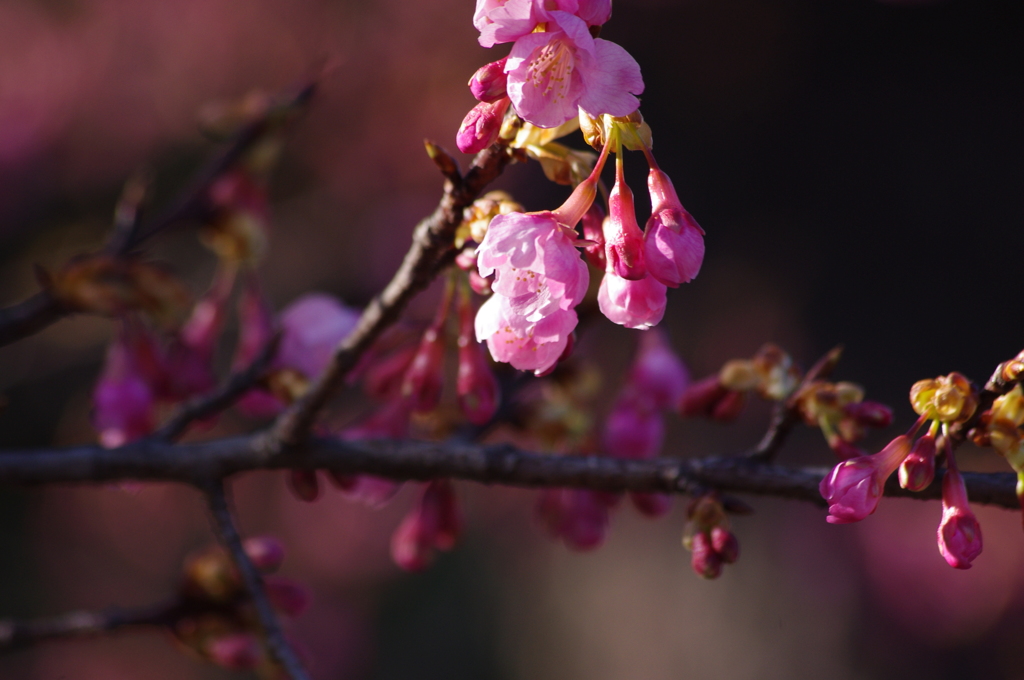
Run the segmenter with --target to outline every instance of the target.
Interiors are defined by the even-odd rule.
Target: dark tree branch
[[[752,461],[772,462],[792,430],[800,421],[799,404],[798,399],[803,389],[814,381],[826,379],[836,367],[843,351],[841,344],[831,350],[813,365],[787,400],[775,405],[769,427],[761,441],[748,455]]]
[[[229,507],[223,482],[219,480],[201,486],[205,491],[215,530],[219,540],[232,558],[255,608],[264,633],[265,644],[270,655],[293,680],[311,680],[291,645],[287,641],[267,594],[262,577],[244,550],[242,540],[236,527]]]
[[[249,366],[244,369],[229,376],[226,382],[214,391],[187,403],[163,426],[151,436],[157,439],[173,440],[182,435],[193,422],[216,415],[230,407],[256,384],[266,372],[276,352],[280,339],[280,334],[276,334]]]
[[[418,224],[414,231],[411,246],[398,270],[383,291],[375,297],[364,310],[356,327],[337,347],[328,366],[304,397],[295,402],[278,420],[273,431],[273,437],[285,447],[294,448],[308,435],[317,416],[334,394],[362,355],[388,326],[396,322],[407,304],[417,293],[426,288],[444,266],[450,262],[455,253],[453,242],[456,230],[463,220],[463,212],[502,171],[511,159],[506,145],[498,143],[477,154],[469,171],[460,179],[456,171],[447,170],[443,196],[434,212]],[[436,161],[443,156],[432,150],[430,155]],[[428,149],[440,149],[431,144]]]
[[[28,621],[0,620],[0,654],[30,647],[43,642],[68,639],[92,637],[135,628],[168,627],[181,617],[182,609],[180,603],[173,603],[133,609],[109,608],[102,611],[79,611],[66,613],[56,616]]]
[[[213,208],[209,201],[208,192],[211,183],[240,159],[257,142],[272,123],[271,117],[277,113],[272,106],[266,113],[243,126],[236,134],[227,148],[204,167],[190,184],[169,207],[148,223],[132,223],[115,228],[105,249],[114,255],[125,255],[159,232],[174,224],[187,220],[203,220],[209,217]],[[75,311],[64,305],[48,291],[44,290],[21,302],[0,310],[0,348],[36,333]],[[282,107],[297,107],[306,103],[312,96],[316,88],[316,81],[310,81],[295,90],[286,100]]]
[[[174,444],[157,440],[140,441],[112,451],[93,445],[55,450],[12,451],[0,454],[0,484],[88,483],[132,480],[198,483],[256,469],[326,469],[345,474],[370,474],[401,480],[425,480],[448,477],[485,483],[524,487],[572,487],[611,491],[688,493],[713,488],[727,493],[747,493],[801,500],[824,505],[817,486],[830,470],[823,467],[791,467],[753,461],[743,457],[709,457],[686,459],[625,460],[594,456],[547,455],[523,451],[508,445],[379,440],[345,442],[336,439],[314,438],[303,444],[301,457],[277,445],[271,436],[260,434],[189,444]],[[972,502],[1019,508],[1015,491],[1016,477],[1013,473],[964,473]],[[931,499],[941,498],[941,473],[927,490],[915,494],[891,485],[886,488],[886,495]]]

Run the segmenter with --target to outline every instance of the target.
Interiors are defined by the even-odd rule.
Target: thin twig
[[[232,558],[255,608],[264,633],[266,647],[270,655],[293,680],[311,680],[291,645],[287,641],[267,594],[262,577],[246,553],[229,507],[223,482],[219,480],[203,485],[215,530],[219,540]]]
[[[381,440],[346,441],[313,437],[305,443],[300,457],[279,448],[263,433],[184,445],[148,439],[111,450],[96,446],[0,453],[0,485],[113,482],[125,480],[195,482],[255,470],[288,469],[323,469],[345,474],[370,474],[400,480],[427,480],[446,477],[519,487],[570,487],[609,491],[688,493],[700,488],[716,489],[724,493],[750,493],[824,504],[817,487],[830,470],[824,467],[792,467],[752,461],[745,457],[664,458],[649,460],[625,460],[594,456],[557,456],[524,451],[508,445]],[[1015,490],[1016,476],[1011,473],[964,473],[972,502],[1019,509]],[[941,477],[921,493],[910,493],[896,486],[887,488],[885,494],[931,500],[941,498]]]
[[[148,239],[172,225],[185,220],[201,221],[210,216],[213,207],[209,200],[208,191],[210,184],[234,164],[260,139],[270,122],[272,110],[244,125],[235,135],[229,146],[206,165],[189,185],[170,206],[148,223],[123,226],[113,231],[107,250],[117,255],[127,254]],[[48,291],[43,290],[23,301],[0,310],[0,348],[36,333],[75,311],[64,305]],[[309,81],[296,89],[286,100],[285,106],[297,107],[308,101],[316,89],[316,81]]]
[[[841,357],[843,347],[840,345],[835,347],[818,360],[805,375],[798,386],[786,400],[775,405],[769,427],[762,439],[754,449],[748,453],[748,459],[763,462],[771,462],[775,457],[793,428],[800,422],[799,399],[805,387],[816,381],[825,379],[832,373]]]
[[[412,243],[401,265],[387,286],[365,308],[355,329],[337,347],[328,366],[306,394],[292,405],[276,422],[272,436],[285,448],[295,448],[308,435],[318,414],[332,397],[359,359],[387,327],[397,321],[408,302],[431,282],[454,255],[454,235],[463,218],[463,212],[502,171],[511,158],[505,145],[498,143],[477,154],[470,169],[459,182],[457,174],[447,173],[443,197],[434,212],[418,224],[414,231]]]
[[[171,626],[181,615],[182,606],[177,602],[145,607],[128,609],[112,607],[99,611],[77,611],[29,621],[0,620],[0,654],[30,647],[43,642],[67,639],[92,637],[135,628]]]
[[[162,427],[151,436],[155,438],[170,441],[182,435],[193,422],[210,417],[227,409],[253,387],[265,374],[276,352],[280,339],[279,332],[269,341],[249,366],[244,369],[229,376],[226,382],[214,391],[187,403]]]

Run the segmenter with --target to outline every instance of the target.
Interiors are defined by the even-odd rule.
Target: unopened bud
[[[511,103],[507,96],[494,102],[482,102],[473,107],[466,116],[457,134],[456,142],[459,149],[464,153],[476,153],[487,148],[497,140],[505,114]]]
[[[246,539],[243,544],[244,549],[249,558],[259,570],[266,573],[276,571],[282,563],[284,558],[284,548],[278,539],[270,536],[262,536]]]
[[[643,234],[637,223],[632,192],[626,184],[619,165],[615,183],[609,197],[609,214],[604,221],[603,226],[605,245],[606,271],[627,280],[639,281],[648,274],[644,260]]]
[[[718,553],[724,563],[729,564],[735,563],[738,559],[739,553],[739,546],[737,538],[733,533],[721,526],[717,526],[711,529],[710,535],[712,547],[716,553]]]
[[[290,470],[287,477],[289,489],[297,499],[307,502],[314,502],[319,498],[320,488],[316,470]]]
[[[418,350],[414,356],[405,375],[402,387],[402,396],[410,399],[414,410],[418,412],[427,412],[436,408],[440,401],[443,381],[443,366],[445,347],[443,329],[433,325],[425,331]]]
[[[500,60],[486,64],[478,69],[471,78],[468,84],[472,94],[478,101],[490,103],[506,96],[507,75],[504,70],[507,57]]]
[[[691,566],[696,573],[706,579],[714,579],[720,576],[722,569],[722,558],[713,548],[710,537],[707,533],[701,532],[694,535],[692,539],[692,549]]]
[[[899,478],[901,487],[913,491],[920,491],[928,487],[933,482],[935,471],[936,439],[930,434],[925,434],[916,441],[910,453],[899,467]]]
[[[847,404],[843,409],[845,414],[854,419],[858,424],[878,428],[888,427],[892,423],[893,417],[893,413],[891,408],[878,402],[870,401],[859,401],[859,402]]]
[[[252,633],[234,633],[211,638],[206,642],[204,651],[206,656],[212,663],[230,670],[247,670],[255,668],[263,661],[263,651],[259,640]]]
[[[264,578],[268,598],[274,608],[289,617],[297,617],[307,609],[310,603],[310,596],[305,587],[291,580],[277,577]]]

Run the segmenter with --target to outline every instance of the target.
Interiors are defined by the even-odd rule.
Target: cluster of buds
[[[259,669],[263,674],[272,677],[276,667],[261,642],[261,630],[258,617],[245,592],[244,586],[235,566],[222,548],[213,547],[189,558],[185,566],[185,574],[180,590],[180,615],[175,618],[171,631],[179,644],[185,649],[203,659],[225,668],[235,670]],[[267,595],[274,608],[288,618],[298,617],[308,606],[310,596],[303,587],[288,579],[270,576],[264,578]],[[277,570],[284,559],[284,550],[278,540],[268,537],[258,537],[245,540],[244,548],[248,557],[263,574],[270,574]]]
[[[768,343],[761,347],[752,359],[735,359],[726,363],[718,373],[695,382],[685,391],[678,403],[680,413],[685,417],[701,416],[724,422],[731,421],[739,415],[745,403],[747,394],[752,392],[767,400],[784,401],[794,390],[801,380],[801,373],[788,354],[774,344]]]
[[[605,424],[603,441],[605,452],[612,457],[630,459],[652,459],[660,453],[664,437],[664,412],[675,407],[690,382],[687,368],[674,352],[661,331],[654,330],[641,336],[638,353],[624,386],[617,399]],[[656,517],[666,514],[671,508],[671,495],[651,493],[632,493],[631,497],[634,504],[643,514]]]
[[[796,406],[807,425],[819,427],[830,447],[841,461],[865,454],[854,444],[864,438],[865,427],[880,428],[888,427],[892,422],[893,414],[891,408],[878,402],[864,400],[864,389],[858,385],[847,382],[813,381],[802,387],[795,396]]]
[[[1024,352],[1020,352],[1015,358],[1000,365],[987,386],[991,389],[997,389],[1002,385],[1013,385],[1012,389],[995,399],[991,408],[981,414],[977,425],[970,432],[971,441],[980,446],[992,446],[1006,459],[1010,466],[1018,474],[1017,493],[1024,511],[1024,432],[1021,428],[1024,424],[1024,392],[1019,381],[1024,373]]]
[[[724,564],[731,564],[737,561],[739,554],[739,546],[736,537],[730,530],[724,507],[716,494],[712,493],[695,498],[690,504],[687,511],[688,519],[682,539],[684,547],[692,553],[691,566],[698,575],[708,579],[714,579],[720,576]]]
[[[955,462],[949,429],[952,425],[964,423],[973,416],[978,404],[978,392],[964,375],[955,372],[948,375],[915,383],[910,392],[910,402],[919,418],[907,433],[898,436],[879,452],[872,455],[860,455],[841,462],[821,483],[820,492],[829,505],[828,522],[833,523],[847,523],[860,521],[875,511],[883,493],[886,481],[898,468],[901,486],[910,490],[920,490],[930,485],[934,479],[936,454],[941,449],[945,454],[947,468],[943,481],[943,517],[937,534],[940,552],[952,567],[966,569],[982,550],[981,529],[968,505],[966,488]],[[917,439],[917,432],[930,421],[926,433]]]

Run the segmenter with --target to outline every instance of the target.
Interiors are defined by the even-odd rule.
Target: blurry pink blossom
[[[277,367],[294,369],[314,380],[327,366],[335,348],[355,327],[359,319],[359,312],[348,307],[330,295],[319,293],[309,293],[295,300],[282,311],[279,321],[282,329],[282,336],[275,363]]]
[[[132,332],[126,325],[120,332],[108,349],[105,364],[93,392],[93,425],[99,431],[101,444],[108,448],[114,448],[138,439],[152,432],[154,425],[154,409],[156,398],[142,370],[139,353],[146,351],[147,336]]]
[[[448,550],[452,548],[462,531],[462,520],[461,511],[450,480],[434,480],[426,485],[416,505],[403,520],[392,536],[391,545],[391,555],[397,565],[409,571],[421,571],[431,563],[435,549]]]
[[[562,539],[569,548],[577,550],[590,550],[598,547],[604,542],[609,523],[609,513],[610,501],[618,501],[617,497],[610,497],[606,494],[582,489],[556,488],[542,491],[537,503],[537,514],[551,536]]]

